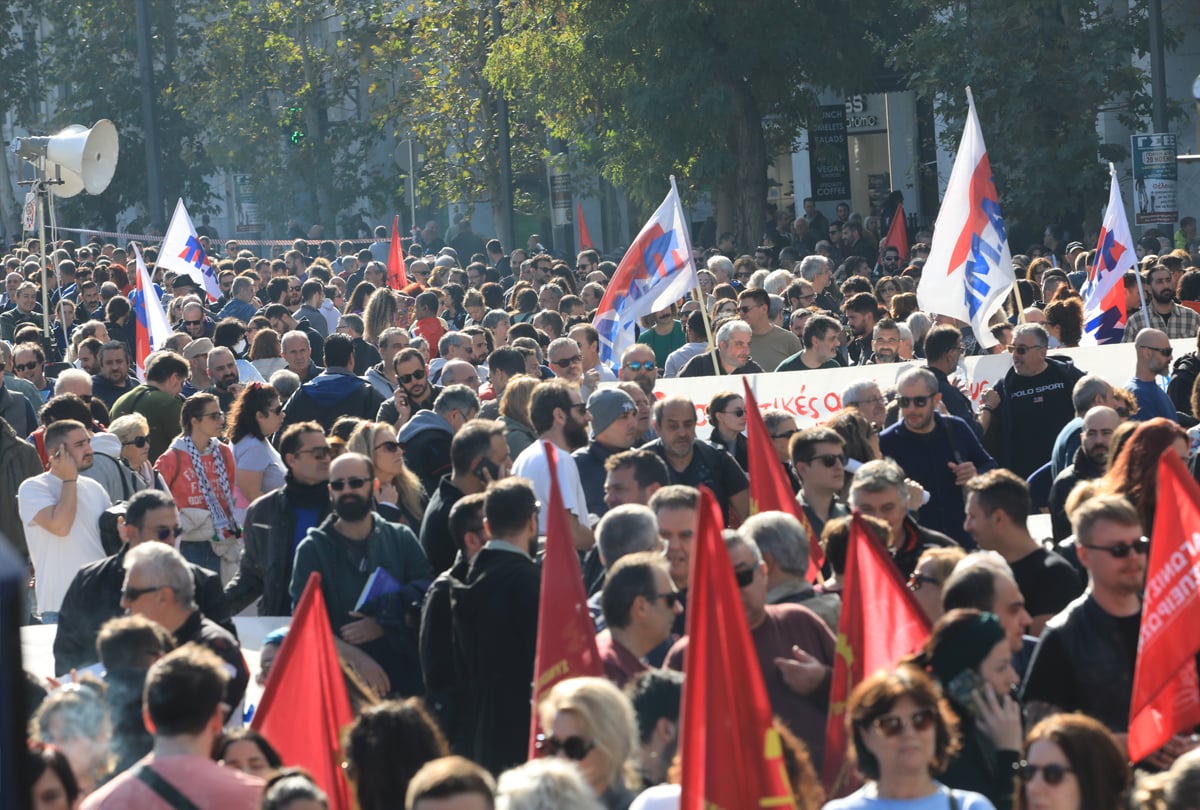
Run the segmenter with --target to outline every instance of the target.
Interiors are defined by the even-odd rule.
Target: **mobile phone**
[[[967,668],[955,675],[946,686],[947,691],[951,699],[961,707],[974,713],[974,694],[982,691],[984,684],[983,678],[978,671],[972,668]]]
[[[498,466],[488,458],[483,458],[474,470],[474,474],[482,481],[487,482],[489,479],[485,474],[490,475],[490,481],[500,480],[500,470]]]

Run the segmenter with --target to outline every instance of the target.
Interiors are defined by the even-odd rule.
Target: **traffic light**
[[[306,135],[304,127],[304,108],[300,106],[288,106],[281,109],[281,126],[290,143],[295,146],[301,145]]]

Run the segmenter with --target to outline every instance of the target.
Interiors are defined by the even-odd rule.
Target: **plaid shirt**
[[[1169,319],[1165,319],[1153,309],[1153,304],[1148,302],[1148,306],[1140,310],[1129,317],[1122,341],[1126,343],[1132,343],[1140,331],[1148,326],[1165,332],[1169,339],[1196,339],[1200,333],[1200,313],[1174,303]],[[1147,323],[1147,311],[1151,322]]]

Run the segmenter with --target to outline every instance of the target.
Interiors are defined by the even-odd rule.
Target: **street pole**
[[[159,233],[164,232],[164,213],[162,184],[159,172],[159,155],[153,61],[151,47],[149,13],[146,0],[135,0],[135,19],[139,65],[141,78],[143,123],[147,171],[147,209],[149,224],[158,228]]]
[[[1165,69],[1163,35],[1162,7],[1161,0],[1149,0],[1149,43],[1151,66],[1152,112],[1154,133],[1166,133],[1168,125],[1166,107]]]
[[[513,193],[508,104],[502,92],[493,90],[496,94],[496,112],[497,116],[501,203],[500,208],[501,220],[499,224],[499,237],[504,249],[509,251],[514,247],[513,218],[514,195]],[[497,0],[492,0],[493,41],[498,41],[503,32],[502,19]]]

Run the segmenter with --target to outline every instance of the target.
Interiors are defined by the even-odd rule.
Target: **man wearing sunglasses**
[[[422,691],[418,644],[414,634],[406,630],[403,617],[408,606],[400,595],[372,599],[357,610],[355,604],[372,574],[380,568],[402,585],[424,581],[418,588],[422,592],[435,575],[413,532],[405,525],[385,521],[374,512],[373,490],[376,472],[370,458],[356,453],[345,453],[333,461],[329,470],[333,518],[310,530],[296,549],[290,592],[293,604],[298,602],[313,572],[320,572],[326,608],[338,650],[381,697],[390,693],[408,696]]]
[[[978,474],[996,468],[996,462],[983,447],[968,424],[959,418],[938,412],[941,399],[936,376],[927,368],[913,368],[901,374],[897,381],[901,420],[880,433],[880,448],[884,456],[895,459],[909,477],[917,481],[929,494],[929,501],[920,508],[920,520],[923,525],[949,536],[968,548],[975,545],[964,529],[964,496],[962,486]]]
[[[422,409],[431,409],[437,396],[442,390],[440,386],[433,385],[430,381],[424,358],[420,351],[410,347],[402,350],[396,354],[393,363],[396,372],[398,385],[406,393],[413,413]],[[395,421],[383,417],[390,424]]]
[[[155,541],[174,546],[179,530],[176,506],[170,494],[151,489],[137,493],[126,503],[122,536],[125,543],[116,554],[86,565],[76,573],[64,597],[53,647],[56,674],[60,675],[98,662],[96,640],[103,625],[109,620],[124,615],[121,601],[127,552],[143,543]],[[230,633],[235,633],[229,604],[221,587],[219,574],[188,562],[194,583],[196,603],[203,616],[218,624]]]
[[[760,288],[742,291],[738,298],[738,307],[739,317],[749,325],[752,334],[751,341],[751,356],[754,362],[763,369],[775,369],[784,361],[804,348],[800,338],[791,332],[773,324],[769,316],[770,301],[768,293]]]
[[[622,689],[641,672],[647,670],[646,655],[670,638],[674,621],[683,611],[682,601],[668,573],[667,563],[661,552],[643,551],[628,554],[615,561],[608,572],[600,599],[606,628],[597,635],[597,645],[605,677]]]
[[[259,616],[285,616],[291,613],[292,605],[289,590],[294,550],[310,529],[323,523],[330,510],[328,483],[331,453],[323,428],[317,422],[301,422],[283,429],[279,444],[279,452],[287,469],[285,486],[260,496],[250,504],[244,519],[244,548],[237,571],[224,590],[233,611],[240,612],[257,600]]]
[[[846,460],[843,437],[831,428],[820,426],[814,426],[799,432],[792,437],[788,446],[793,468],[801,483],[801,490],[798,499],[814,532],[819,538],[826,523],[832,519],[849,515],[849,510],[840,497],[846,482]]]
[[[658,378],[658,370],[657,363],[653,349],[647,345],[638,343],[627,349],[621,357],[621,366],[619,372],[619,379],[623,382],[635,382],[648,398],[653,398],[655,384]]]
[[[1139,422],[1162,416],[1172,421],[1179,421],[1172,399],[1159,386],[1157,380],[1159,376],[1169,376],[1173,350],[1166,333],[1158,329],[1147,328],[1140,331],[1135,339],[1136,363],[1134,375],[1125,387],[1134,394],[1138,404],[1138,409],[1131,419]]]
[[[1020,695],[1031,723],[1052,712],[1083,712],[1105,724],[1122,741],[1127,730],[1142,607],[1141,601],[1150,543],[1142,534],[1141,520],[1132,504],[1121,495],[1101,495],[1084,500],[1071,515],[1079,558],[1089,577],[1086,592],[1048,622],[1037,645]],[[1177,737],[1145,761],[1157,768],[1164,769],[1184,749]]]

